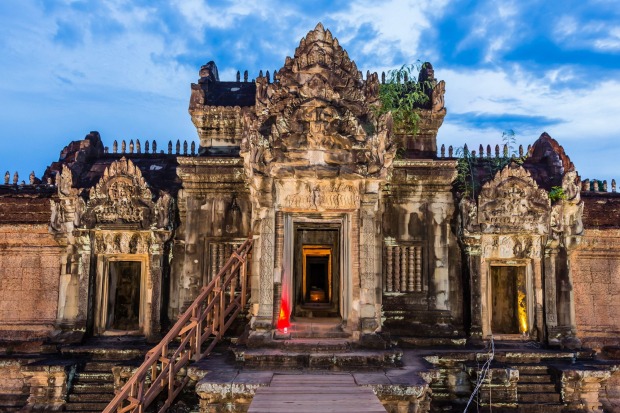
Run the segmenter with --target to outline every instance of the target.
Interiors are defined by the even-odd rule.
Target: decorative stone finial
[[[19,179],[19,175],[17,171],[16,171],[13,176],[13,184],[16,185],[18,184]]]
[[[484,148],[482,144],[480,144],[479,147],[479,151],[478,151],[480,158],[483,158],[484,154]]]
[[[35,183],[36,177],[34,171],[32,171],[29,176],[29,181],[30,185],[34,185]]]
[[[122,140],[121,145],[121,150],[122,154],[125,154],[126,152],[126,141],[124,140]]]
[[[154,139],[152,142],[152,153],[157,153],[157,143]]]
[[[496,143],[495,150],[495,157],[498,158],[499,158],[500,154],[499,144],[498,146]]]
[[[10,172],[8,171],[6,171],[4,178],[4,184],[7,185],[9,184],[10,178]]]
[[[441,147],[441,157],[444,158],[445,156],[445,144],[442,144]]]
[[[113,152],[115,155],[118,151],[118,144],[116,140],[113,143]]]
[[[611,188],[613,193],[614,192],[615,194],[616,190],[616,183],[615,179],[612,179],[611,184]]]
[[[135,146],[136,148],[136,153],[140,154],[141,152],[141,144],[139,139],[137,139],[136,142]]]
[[[607,180],[604,180],[603,183],[603,192],[608,192],[608,187]]]
[[[188,145],[187,141],[184,141],[183,146],[183,155],[187,155],[188,151]]]
[[[147,139],[145,142],[145,153],[148,154],[149,152],[149,142]]]
[[[191,144],[191,155],[195,155],[195,152],[196,146],[195,142],[192,141]]]
[[[180,140],[177,140],[175,147],[175,154],[180,154],[180,146],[181,148]]]
[[[173,142],[169,141],[168,146],[168,153],[169,155],[172,154],[172,143]]]
[[[523,151],[523,146],[521,145],[519,145],[519,151],[518,149],[519,155],[519,157],[523,157],[524,149]]]
[[[492,155],[490,154],[492,153],[491,150],[491,146],[488,144],[486,148],[486,152],[487,158],[491,158]]]
[[[237,71],[236,76],[236,81],[239,82],[240,82],[240,71]]]
[[[248,80],[248,72],[246,69],[244,72],[244,82],[247,82]]]
[[[448,155],[451,159],[453,156],[453,147],[451,144],[448,149]]]
[[[134,143],[132,138],[129,143],[129,153],[132,154],[134,153]]]

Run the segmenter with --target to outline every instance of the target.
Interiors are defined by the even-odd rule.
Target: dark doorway
[[[336,317],[340,315],[339,301],[340,291],[340,268],[339,227],[332,225],[325,225],[309,224],[298,224],[295,233],[294,270],[294,310],[293,315],[299,317]]]
[[[496,334],[517,334],[527,332],[527,316],[525,274],[525,267],[517,266],[491,266],[491,273],[492,306],[491,311],[491,324],[492,332]]]
[[[303,277],[304,287],[303,296],[304,294],[303,304],[317,304],[319,303],[326,304],[330,302],[331,294],[331,249],[318,247],[305,247],[303,253],[305,265]]]
[[[135,261],[114,261],[109,263],[109,272],[108,309],[106,329],[131,331],[140,329],[140,304],[141,266],[141,262]]]

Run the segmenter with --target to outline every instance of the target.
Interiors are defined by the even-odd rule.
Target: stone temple
[[[431,64],[424,64],[417,80],[429,98],[415,109],[420,119],[414,132],[380,111],[383,80],[377,73],[363,75],[335,37],[319,23],[275,72],[221,82],[214,62],[200,68],[198,83],[191,85],[189,112],[200,140],[163,144],[135,139],[105,146],[97,131],[67,145],[39,179],[32,174],[28,184],[8,172],[0,189],[0,411],[101,411],[115,397],[123,400],[106,411],[131,404],[181,411],[246,411],[258,389],[269,385],[274,372],[335,374],[350,373],[358,385],[371,388],[388,412],[463,411],[470,402],[469,411],[536,412],[619,412],[620,408],[620,201],[615,184],[582,178],[561,145],[545,132],[522,153],[511,155],[508,147],[482,147],[460,152],[437,145],[436,136],[446,114],[443,81],[437,81]]]

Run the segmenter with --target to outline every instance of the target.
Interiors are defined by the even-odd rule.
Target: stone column
[[[380,261],[377,256],[376,209],[376,202],[373,200],[363,201],[360,213],[360,246],[359,250],[360,272],[360,317],[362,334],[373,334],[380,324],[379,315],[376,308],[377,282],[381,276],[377,265]]]
[[[482,282],[483,276],[481,273],[481,259],[482,251],[479,238],[468,237],[464,240],[465,244],[464,247],[466,255],[469,272],[470,294],[471,298],[470,302],[471,314],[470,339],[475,341],[483,339],[482,317],[483,311],[483,288],[486,288],[486,283]]]
[[[429,206],[430,212],[433,218],[433,237],[429,240],[431,244],[430,246],[433,250],[434,261],[432,279],[434,294],[435,309],[440,310],[450,310],[450,293],[449,252],[449,242],[448,237],[450,233],[450,224],[448,218],[451,214],[453,209],[452,200],[452,194],[438,194]]]
[[[560,345],[560,338],[557,329],[556,284],[556,263],[558,251],[556,245],[549,245],[545,247],[544,254],[544,291],[546,334],[548,343],[551,345]]]
[[[254,247],[254,260],[259,264],[253,267],[257,272],[258,276],[257,291],[253,285],[253,294],[257,293],[258,310],[256,319],[254,323],[254,328],[259,331],[270,331],[272,326],[274,279],[275,230],[275,214],[272,208],[262,208],[260,212],[260,231],[259,236]]]
[[[89,286],[91,275],[91,237],[88,231],[83,231],[78,239],[78,254],[77,273],[77,300],[78,304],[77,313],[75,320],[75,326],[82,329],[86,327],[88,312],[89,299],[88,298]]]

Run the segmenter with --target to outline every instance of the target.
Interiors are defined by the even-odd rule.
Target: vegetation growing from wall
[[[522,164],[526,156],[519,156],[516,150],[516,133],[511,129],[502,132],[502,140],[504,143],[504,151],[500,156],[490,157],[483,157],[481,153],[476,156],[475,152],[469,151],[466,145],[456,149],[457,163],[457,176],[455,180],[455,186],[459,196],[463,198],[475,199],[479,193],[481,185],[487,180],[481,178],[492,178],[501,170],[511,162]]]
[[[391,112],[395,129],[414,136],[417,132],[420,116],[417,110],[430,102],[430,92],[434,85],[428,80],[420,82],[417,75],[424,66],[419,60],[416,64],[403,65],[401,68],[388,71],[385,82],[381,82],[379,96],[381,104],[377,109],[379,115],[389,112]]]
[[[560,186],[553,186],[550,191],[548,195],[550,200],[554,202],[561,200],[567,199],[567,195],[565,194],[564,189]]]

